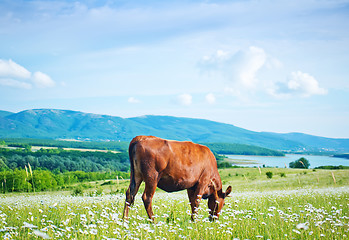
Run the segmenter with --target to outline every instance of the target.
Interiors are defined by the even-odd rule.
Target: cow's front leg
[[[148,215],[149,219],[154,220],[153,216],[152,205],[152,199],[154,195],[156,188],[157,187],[155,183],[147,183],[146,181],[145,185],[145,189],[143,194],[142,197],[143,202]]]
[[[194,217],[197,213],[197,210],[200,203],[202,197],[197,190],[187,189],[187,191],[189,199],[191,206],[192,213],[191,216],[191,220],[194,221]]]

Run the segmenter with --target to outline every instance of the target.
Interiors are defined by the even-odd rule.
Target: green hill
[[[188,140],[196,142],[215,143],[232,143],[253,145],[266,148],[280,150],[305,150],[314,151],[327,149],[342,152],[349,151],[349,139],[334,139],[318,137],[299,133],[285,134],[281,134],[250,131],[230,124],[226,124],[202,119],[198,119],[167,116],[146,116],[131,118],[124,118],[106,115],[91,114],[76,111],[48,109],[37,109],[33,110],[28,110],[17,113],[2,112],[0,115],[0,138],[32,138],[55,139],[67,139],[101,141],[124,141],[128,142],[137,135],[152,135],[164,138],[176,140]]]
[[[12,112],[4,111],[0,110],[0,117],[5,117],[9,115],[14,114]]]

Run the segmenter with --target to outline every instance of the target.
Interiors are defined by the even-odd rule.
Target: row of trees
[[[19,144],[16,148],[12,149],[2,147],[0,150],[0,176],[1,192],[23,192],[42,191],[64,189],[73,184],[92,181],[120,178],[129,179],[129,165],[128,154],[125,152],[116,153],[112,152],[98,152],[68,151],[61,148],[53,149],[43,149],[33,152],[30,145]],[[1,146],[8,145],[4,142],[0,141]]]
[[[301,168],[308,169],[310,165],[309,161],[305,158],[303,157],[295,161],[289,163],[289,167],[292,168]],[[230,162],[224,160],[224,158],[217,158],[216,154],[215,154],[217,161],[217,167],[220,168],[230,168],[235,167],[237,166],[233,166]],[[262,166],[265,167],[265,165]],[[343,167],[342,165],[341,167]]]
[[[92,142],[88,141],[68,141],[48,139],[41,139],[19,138],[9,138],[0,140],[0,145],[5,145],[24,148],[27,146],[45,146],[50,147],[73,148],[98,149],[105,150],[115,150],[123,152],[127,152],[128,148],[129,142],[119,141],[108,141],[110,142],[103,141],[99,142],[95,141]],[[207,146],[214,152],[221,154],[251,155],[274,156],[284,156],[284,153],[274,150],[261,147],[243,144],[233,143],[200,143]]]
[[[20,138],[8,138],[0,140],[0,145],[5,145],[14,147],[18,147],[25,148],[25,146],[43,146],[50,147],[73,148],[94,149],[107,150],[115,150],[119,151],[126,152],[128,148],[129,142],[117,141],[99,141],[101,142],[95,141],[69,141],[49,139],[42,139]]]
[[[6,170],[0,172],[1,191],[2,193],[11,192],[25,192],[42,191],[63,189],[75,183],[79,183],[92,181],[112,179],[118,178],[125,179],[129,178],[129,173],[117,171],[99,172],[91,172],[77,171],[61,173],[60,172],[56,173],[47,170],[39,169],[31,171],[30,165],[24,169]]]
[[[214,152],[218,154],[222,154],[241,155],[250,155],[269,156],[284,156],[284,153],[274,150],[261,147],[243,144],[231,143],[203,143],[203,145],[205,145],[211,149]]]
[[[24,149],[10,149],[0,148],[0,171],[19,168],[20,169],[24,169],[26,164],[30,164],[34,170],[39,168],[57,172],[76,171],[94,172],[103,171],[123,171],[125,172],[129,170],[129,162],[127,153],[99,152],[68,151],[61,149],[42,149],[33,153],[30,148]]]

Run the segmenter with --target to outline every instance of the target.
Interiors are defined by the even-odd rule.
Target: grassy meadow
[[[72,192],[13,193],[0,195],[0,237],[4,239],[183,239],[347,239],[349,234],[349,170],[315,170],[271,168],[234,168],[220,170],[221,177],[225,188],[231,184],[233,188],[232,196],[227,199],[219,220],[212,222],[208,221],[207,201],[202,199],[195,222],[190,221],[190,208],[185,191],[174,193],[168,193],[158,190],[153,198],[153,208],[156,215],[155,222],[149,222],[141,200],[143,185],[137,195],[135,203],[131,209],[129,221],[122,221],[122,217],[125,195],[115,192],[123,192],[128,186],[128,180],[115,180],[94,182],[90,183],[94,188],[85,189],[80,195],[72,196]],[[267,178],[266,172],[273,172],[272,178]]]

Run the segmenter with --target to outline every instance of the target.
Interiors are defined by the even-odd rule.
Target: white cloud
[[[251,46],[244,54],[242,61],[241,67],[238,71],[238,79],[244,87],[251,88],[255,88],[257,85],[258,80],[256,77],[257,72],[263,67],[266,62],[267,57],[265,51],[261,48]]]
[[[210,93],[208,93],[205,97],[206,102],[210,104],[214,104],[216,102],[216,98],[214,94]]]
[[[289,97],[296,96],[305,97],[309,97],[313,95],[324,95],[328,93],[327,89],[320,87],[318,82],[314,77],[307,73],[304,73],[300,71],[295,71],[297,72],[292,72],[290,76],[287,81],[283,82],[275,82],[274,88],[270,89],[269,93],[274,96],[279,97]]]
[[[187,106],[191,105],[192,103],[192,96],[189,94],[180,94],[182,95],[177,96],[177,102],[182,105]]]
[[[133,103],[134,104],[139,103],[141,102],[137,99],[133,97],[129,97],[128,100],[129,103]]]
[[[276,77],[279,71],[284,71],[283,63],[274,57],[267,54],[264,49],[254,46],[250,46],[249,48],[232,53],[225,51],[219,50],[211,56],[205,56],[201,61],[200,66],[207,71],[214,71],[222,74],[228,83],[224,91],[227,94],[234,96],[241,102],[249,102],[254,93],[268,94],[277,98],[289,98],[294,96],[307,97],[314,95],[322,95],[327,94],[327,90],[319,86],[319,82],[310,74],[299,71],[291,72],[290,77],[284,80]]]
[[[291,76],[288,82],[287,81],[287,86],[291,93],[294,92],[299,94],[304,97],[308,97],[312,95],[322,95],[327,94],[327,89],[321,88],[319,85],[318,81],[312,76],[306,73],[304,73],[300,71],[296,71],[291,73]]]
[[[302,92],[303,95],[307,96],[317,94],[322,95],[327,93],[327,89],[321,88],[320,89],[318,81],[312,76],[306,73],[303,73],[299,71],[292,73],[292,77],[288,83],[288,87],[293,90]]]
[[[13,80],[15,79],[3,78],[0,77],[0,85],[5,86],[14,87],[14,88],[31,89],[32,87],[33,86],[29,83],[23,81]]]
[[[228,60],[231,55],[232,54],[227,51],[221,50],[217,50],[213,55],[209,56],[204,56],[202,60],[203,61],[202,63],[206,66],[210,64],[217,66],[218,64],[223,63]]]
[[[43,88],[50,87],[54,87],[55,85],[55,83],[48,75],[41,72],[35,72],[33,75],[32,80],[37,87]]]
[[[19,78],[26,79],[30,78],[31,74],[28,70],[21,66],[16,63],[10,59],[9,61],[0,59],[0,77],[15,78]]]
[[[30,89],[34,86],[41,88],[51,87],[55,87],[55,83],[51,78],[51,77],[44,73],[38,71],[33,74],[27,69],[11,60],[4,60],[0,59],[0,85],[5,86],[13,87],[15,88]]]
[[[234,85],[234,88],[255,89],[258,84],[257,73],[262,67],[266,65],[268,58],[267,54],[265,53],[264,49],[257,47],[251,46],[245,50],[241,50],[234,53],[231,53],[227,51],[219,50],[211,56],[205,56],[200,63],[200,67],[205,71],[217,71],[221,73],[228,81]],[[272,66],[277,59],[273,59],[273,64],[270,60],[268,66]]]

